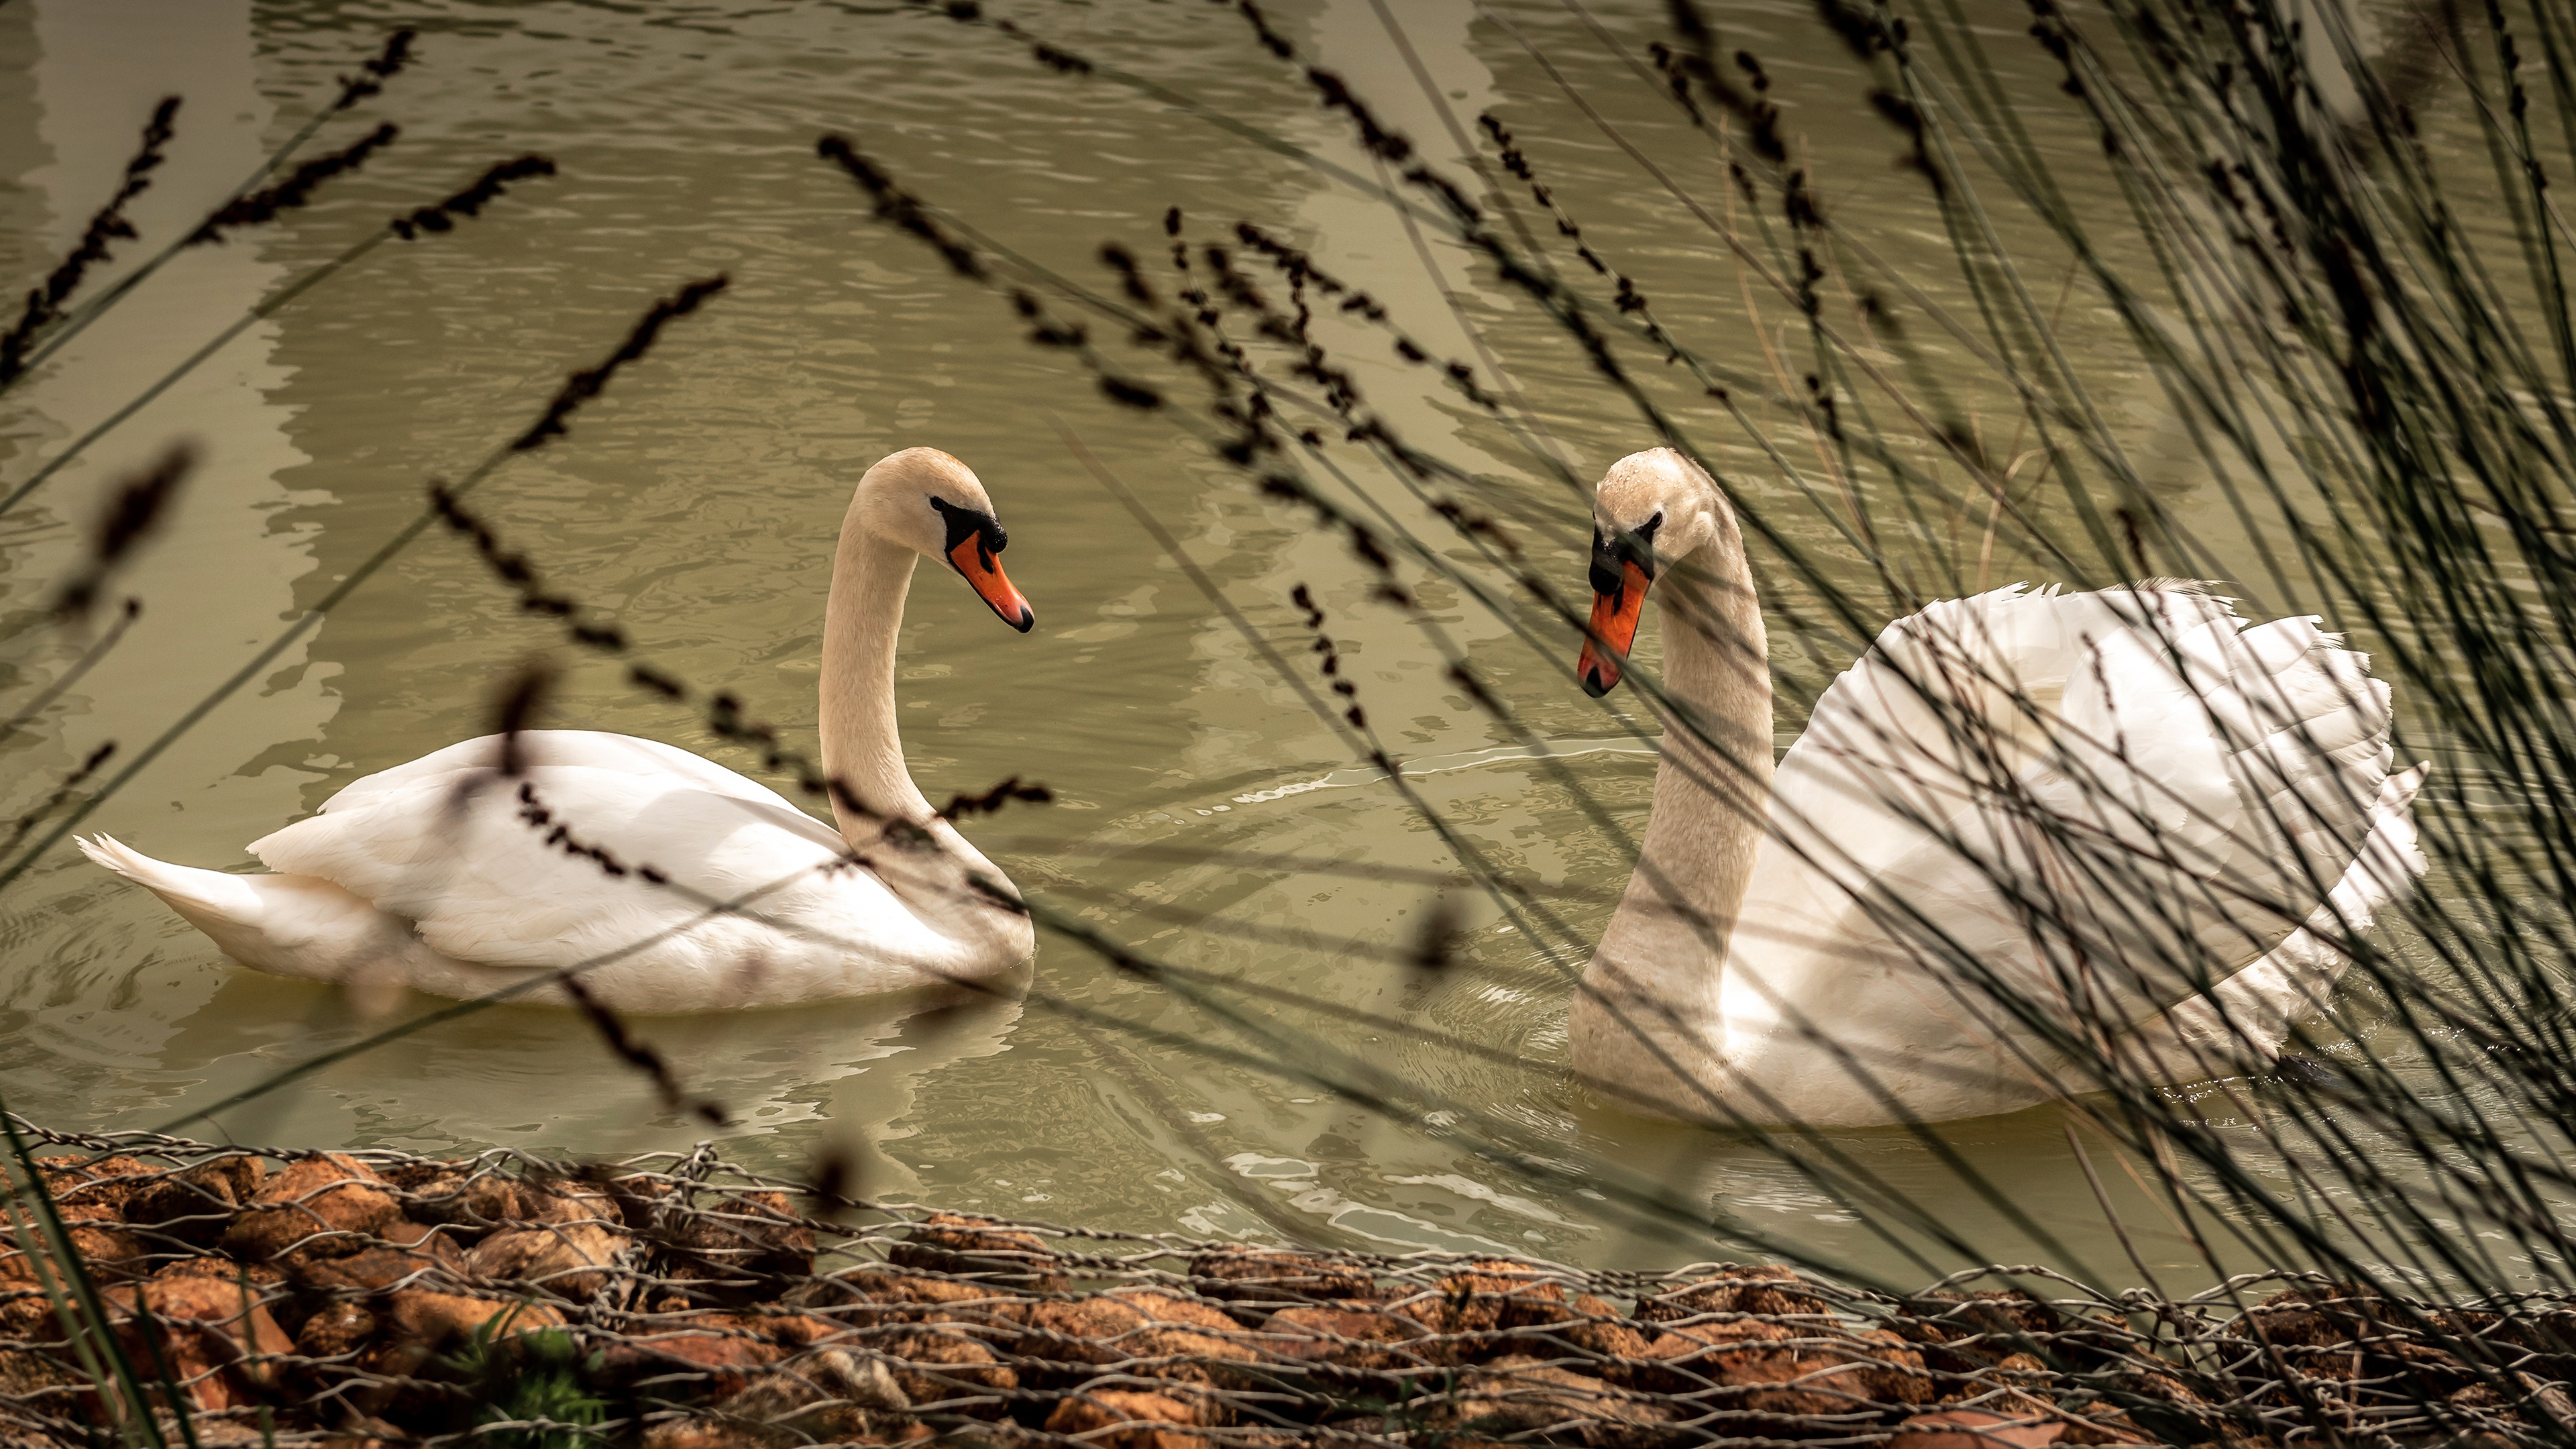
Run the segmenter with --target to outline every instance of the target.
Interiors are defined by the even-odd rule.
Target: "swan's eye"
[[[1640,542],[1651,543],[1657,532],[1665,520],[1664,510],[1659,510],[1634,532]]]
[[[927,500],[934,511],[941,517],[945,533],[943,553],[953,556],[957,547],[971,538],[976,540],[985,561],[1007,548],[1007,534],[998,520],[989,514],[950,503],[931,495]]]

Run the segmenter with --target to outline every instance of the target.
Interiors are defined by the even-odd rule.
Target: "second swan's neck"
[[[1672,1116],[1721,1116],[1708,1094],[1726,1088],[1719,1058],[1725,1040],[1720,1000],[1727,944],[1744,898],[1767,815],[1772,773],[1771,687],[1762,614],[1739,538],[1721,538],[1659,589],[1665,654],[1662,753],[1638,865],[1584,977],[1569,1023],[1575,1070],[1623,1094],[1665,1101]]]

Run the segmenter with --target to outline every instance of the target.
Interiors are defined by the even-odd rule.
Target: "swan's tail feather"
[[[238,875],[160,861],[103,834],[76,842],[91,861],[152,891],[181,917],[215,942],[228,957],[246,966],[284,976],[329,981],[347,980],[353,968],[408,965],[410,956],[429,955],[406,922],[386,914],[342,888],[314,877],[266,874]]]
[[[214,935],[209,919],[237,929],[255,929],[266,912],[259,895],[247,878],[205,869],[183,866],[149,857],[109,835],[101,834],[90,837],[76,837],[76,844],[91,861],[150,890],[200,929]]]

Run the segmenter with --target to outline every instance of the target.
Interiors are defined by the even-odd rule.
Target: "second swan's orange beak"
[[[1604,696],[1620,682],[1624,663],[1633,646],[1651,577],[1634,562],[1621,561],[1617,586],[1609,592],[1596,592],[1590,619],[1590,632],[1580,652],[1576,670],[1586,693],[1595,698]]]
[[[999,617],[1020,632],[1027,633],[1034,625],[1034,611],[1028,601],[1007,578],[995,554],[979,532],[958,541],[948,552],[949,561]]]

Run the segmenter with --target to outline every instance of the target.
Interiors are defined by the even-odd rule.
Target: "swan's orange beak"
[[[1590,635],[1582,647],[1577,666],[1578,675],[1588,695],[1601,698],[1619,683],[1626,658],[1631,651],[1651,579],[1645,570],[1635,563],[1622,561],[1615,590],[1596,593],[1590,620]]]
[[[1034,626],[1034,610],[1027,600],[1008,579],[982,534],[975,533],[956,543],[948,552],[949,561],[999,617],[1024,634]]]

